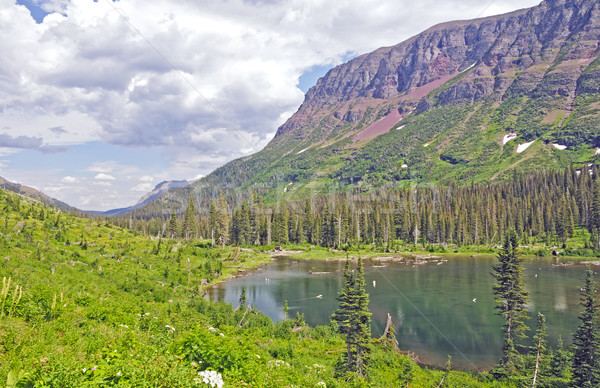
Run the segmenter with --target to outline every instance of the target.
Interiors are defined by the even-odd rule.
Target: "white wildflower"
[[[209,385],[212,387],[222,388],[224,384],[221,374],[216,371],[208,370],[198,372],[199,378],[194,379],[195,382],[200,385],[202,383]]]
[[[268,361],[267,366],[270,368],[274,367],[278,367],[285,366],[289,368],[290,366],[290,364],[282,360],[270,360],[272,361]]]
[[[326,387],[326,383],[321,381],[322,382],[318,382],[316,385],[320,387]]]

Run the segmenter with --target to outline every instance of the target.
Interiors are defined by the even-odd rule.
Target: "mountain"
[[[98,215],[114,216],[128,213],[147,204],[148,203],[156,199],[162,194],[168,190],[181,188],[186,186],[190,183],[186,180],[177,180],[173,181],[164,181],[156,185],[153,190],[147,193],[139,199],[135,205],[124,208],[114,209],[100,212],[94,211],[89,212]]]
[[[9,181],[2,177],[0,177],[0,189],[11,191],[20,195],[37,200],[49,206],[65,211],[77,212],[79,210],[63,202],[56,199],[52,198],[38,190],[31,187],[12,182]]]
[[[135,206],[140,206],[151,201],[167,190],[179,188],[187,186],[190,183],[186,180],[180,180],[178,181],[164,181],[156,185],[154,189],[150,192],[146,194],[137,202]]]
[[[515,171],[529,171],[542,168],[560,168],[591,161],[600,155],[600,4],[595,0],[547,0],[534,7],[496,16],[467,21],[454,21],[435,26],[395,46],[382,48],[360,56],[331,70],[308,91],[298,111],[279,128],[273,140],[261,152],[231,162],[183,190],[177,190],[162,197],[183,205],[191,192],[201,203],[224,189],[234,200],[254,191],[262,193],[266,201],[276,201],[279,197],[296,198],[347,190],[368,191],[376,187],[415,184],[506,180]],[[146,210],[163,205],[154,201]]]

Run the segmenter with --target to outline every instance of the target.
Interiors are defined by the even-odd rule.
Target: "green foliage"
[[[507,377],[515,373],[521,361],[517,348],[517,340],[523,338],[526,327],[525,322],[527,314],[525,305],[528,301],[528,294],[524,286],[522,273],[524,268],[521,260],[517,254],[518,245],[515,231],[509,231],[505,234],[503,250],[498,254],[499,265],[493,267],[493,274],[496,280],[494,287],[494,293],[496,297],[496,306],[498,313],[506,322],[503,326],[504,338],[501,360],[493,372],[498,376]]]
[[[344,285],[337,298],[339,302],[339,307],[333,315],[333,319],[338,325],[339,332],[344,336],[346,344],[346,350],[338,362],[335,373],[339,376],[343,376],[347,379],[349,378],[348,373],[354,373],[360,378],[366,377],[370,350],[371,346],[370,325],[370,318],[371,314],[368,308],[369,298],[365,290],[364,272],[361,258],[359,258],[355,275],[350,271],[349,262],[347,258],[344,270]]]
[[[586,388],[597,387],[600,383],[600,334],[598,331],[598,306],[595,293],[595,285],[593,279],[593,271],[588,267],[586,274],[585,285],[581,292],[581,304],[584,310],[579,317],[581,321],[579,326],[574,336],[573,345],[574,351],[572,369],[572,387]]]

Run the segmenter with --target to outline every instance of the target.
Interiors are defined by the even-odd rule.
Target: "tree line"
[[[576,227],[583,226],[591,233],[591,239],[585,244],[598,250],[600,242],[600,182],[597,165],[577,169],[572,167],[562,171],[542,171],[525,174],[515,174],[509,182],[443,186],[437,185],[405,187],[400,189],[384,188],[365,194],[357,190],[344,193],[318,196],[303,200],[289,201],[282,199],[276,204],[265,204],[262,197],[256,193],[250,195],[237,204],[222,193],[211,200],[208,208],[200,208],[191,194],[185,211],[165,210],[165,216],[146,219],[141,216],[120,216],[111,220],[120,226],[132,228],[142,233],[161,237],[198,238],[211,239],[215,244],[254,245],[305,243],[339,248],[357,244],[373,244],[391,249],[400,244],[427,245],[436,244],[469,245],[501,245],[506,230],[514,230],[522,243],[540,243],[555,245],[563,243],[572,236]]]

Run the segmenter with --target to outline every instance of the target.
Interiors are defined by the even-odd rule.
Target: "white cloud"
[[[137,192],[141,192],[143,193],[150,192],[154,187],[155,186],[150,183],[141,183],[131,189],[132,191]]]
[[[113,185],[112,183],[104,181],[94,181],[96,182],[92,182],[92,185],[104,187],[112,187]]]
[[[79,181],[79,179],[71,176],[64,176],[61,181],[65,183],[75,183]]]
[[[113,180],[117,179],[113,176],[108,174],[102,173],[100,173],[96,175],[95,174],[94,179],[99,180]]]

